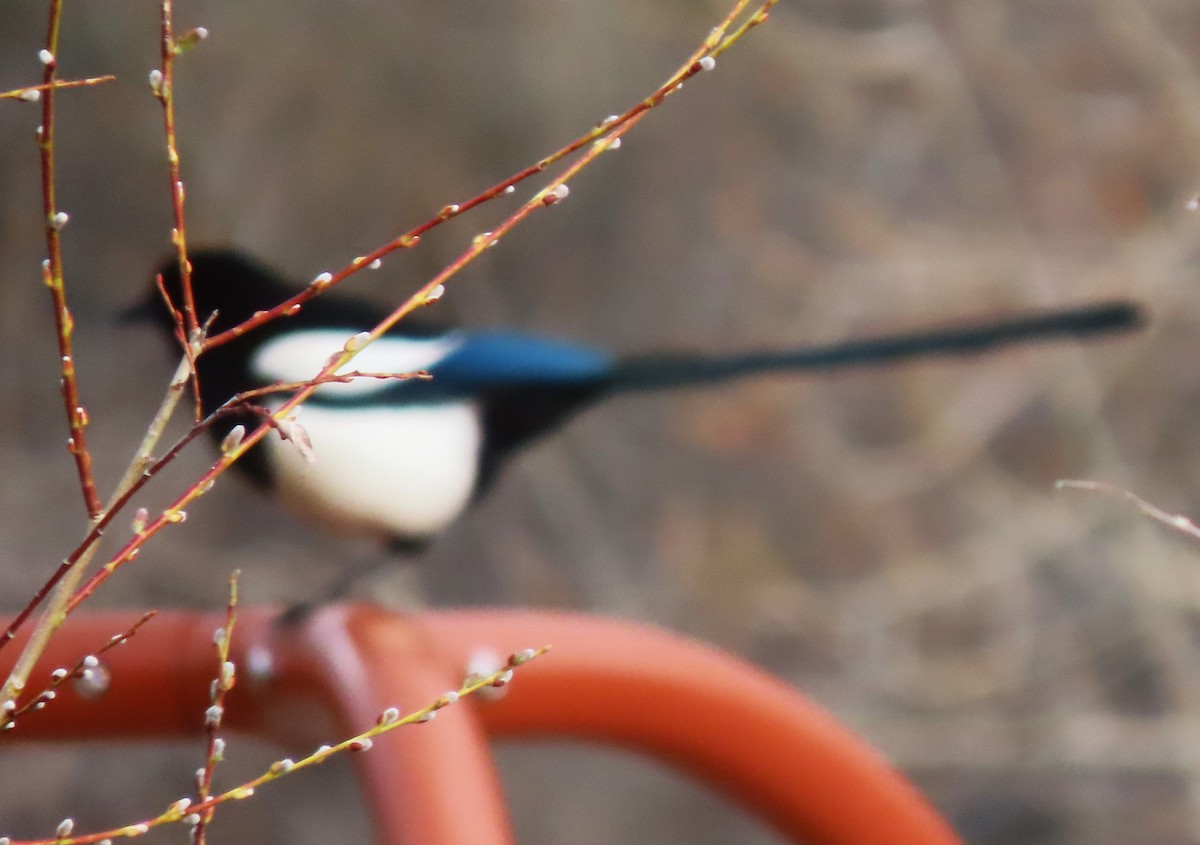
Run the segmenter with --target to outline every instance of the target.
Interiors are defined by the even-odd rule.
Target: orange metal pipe
[[[487,743],[488,738],[544,737],[613,743],[657,757],[742,803],[792,840],[824,845],[958,844],[955,834],[914,789],[865,745],[801,695],[729,656],[659,629],[591,617],[523,611],[439,612],[406,618],[363,605],[325,609],[302,624],[287,628],[274,624],[271,609],[242,610],[235,639],[240,681],[226,707],[229,728],[252,731],[301,750],[361,731],[390,705],[414,710],[460,683],[469,659],[483,648],[504,656],[524,648],[552,644],[555,650],[523,669],[502,700],[465,702],[441,713],[435,723],[402,728],[355,758],[381,843],[510,843],[512,838]],[[27,716],[9,736],[43,740],[124,737],[146,739],[199,733],[214,667],[212,632],[223,621],[217,616],[165,613],[130,642],[106,655],[114,680],[108,695],[93,703],[65,693],[42,712]],[[112,614],[78,615],[54,641],[43,671],[73,662],[129,623],[129,617]]]

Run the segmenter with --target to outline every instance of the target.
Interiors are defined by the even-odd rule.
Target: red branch
[[[32,102],[40,98],[40,93],[52,89],[61,89],[93,86],[113,81],[117,78],[112,74],[76,80],[53,80],[46,83],[0,92],[0,99],[15,99]],[[38,92],[35,96],[29,92]]]
[[[173,217],[171,238],[176,254],[181,283],[181,302],[177,305],[182,314],[180,325],[180,341],[192,374],[195,421],[200,421],[202,414],[195,360],[199,350],[194,341],[200,336],[200,328],[195,306],[192,284],[192,269],[187,253],[185,210],[186,191],[182,180],[178,150],[174,106],[174,59],[182,51],[174,36],[172,0],[161,0],[161,69],[150,77],[152,90],[162,106]],[[177,304],[171,303],[173,312]]]
[[[74,457],[81,490],[89,517],[95,519],[103,510],[93,477],[91,455],[86,442],[87,412],[81,403],[75,369],[72,340],[74,321],[67,304],[63,273],[60,231],[67,221],[67,214],[57,209],[54,144],[56,50],[58,45],[63,0],[52,0],[45,48],[41,54],[44,64],[44,91],[42,97],[42,122],[37,134],[40,156],[44,222],[48,256],[43,265],[43,279],[52,296],[61,369],[61,391],[69,429],[68,449]]]

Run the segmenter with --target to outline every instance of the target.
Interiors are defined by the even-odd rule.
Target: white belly
[[[317,458],[310,464],[295,446],[272,433],[263,441],[284,505],[335,530],[398,537],[420,537],[439,533],[467,507],[475,484],[482,441],[481,421],[475,406],[463,404],[422,407],[366,409],[342,409],[306,405],[297,420],[309,434]]]

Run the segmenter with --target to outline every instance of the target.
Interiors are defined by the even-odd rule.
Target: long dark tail
[[[1139,306],[1129,301],[1116,301],[1009,318],[960,327],[944,328],[802,348],[797,350],[747,353],[724,356],[662,353],[634,356],[618,361],[608,389],[614,391],[637,391],[696,385],[756,374],[786,371],[819,370],[899,362],[920,357],[975,355],[1012,344],[1070,338],[1079,339],[1134,329],[1144,322]]]

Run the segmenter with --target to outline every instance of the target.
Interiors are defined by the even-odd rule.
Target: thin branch
[[[1109,483],[1086,480],[1058,480],[1055,485],[1056,489],[1075,489],[1100,493],[1120,499],[1135,506],[1143,515],[1193,539],[1200,540],[1200,526],[1185,516],[1170,513],[1161,509],[1127,489]]]
[[[224,741],[219,734],[223,718],[226,698],[236,681],[236,668],[230,660],[230,652],[237,615],[239,571],[235,570],[229,578],[229,595],[225,623],[214,638],[218,666],[217,677],[212,686],[211,703],[205,715],[205,726],[207,737],[205,764],[197,773],[197,803],[202,805],[211,798],[213,774],[216,766],[224,757]],[[215,803],[197,814],[197,820],[192,830],[193,845],[205,845],[207,827],[215,813]]]
[[[94,86],[116,80],[114,75],[109,74],[103,76],[73,80],[60,80],[56,79],[41,84],[0,92],[0,99],[15,99],[26,102],[38,102],[41,98],[42,92],[52,89],[60,90],[70,88]]]
[[[281,393],[293,393],[308,386],[338,383],[349,383],[361,379],[402,381],[413,380],[427,381],[433,378],[432,374],[424,370],[405,373],[372,372],[355,370],[344,373],[334,374],[303,381],[291,382],[279,382],[265,387],[248,390],[238,394],[227,404],[240,404],[269,395]]]
[[[195,359],[200,350],[200,327],[195,305],[192,284],[192,267],[188,259],[185,210],[186,190],[182,179],[177,140],[174,104],[174,71],[175,59],[182,51],[182,45],[175,40],[172,0],[161,0],[161,69],[151,72],[151,88],[162,107],[173,215],[172,242],[175,248],[181,283],[182,338],[181,345],[190,365],[194,399],[194,417],[197,422],[203,417],[198,380],[195,373]],[[207,30],[199,28],[190,31],[188,44],[193,44],[207,36]]]
[[[85,431],[89,421],[87,411],[81,403],[76,376],[72,340],[74,321],[68,306],[65,289],[61,248],[61,231],[68,221],[68,214],[57,207],[55,157],[55,115],[57,51],[63,0],[51,0],[45,48],[39,54],[44,66],[44,90],[42,96],[42,122],[37,134],[40,157],[44,223],[48,256],[43,263],[43,281],[51,292],[61,368],[61,391],[69,429],[68,448],[75,460],[80,487],[89,517],[94,519],[100,514],[102,507],[95,485]]]
[[[17,719],[31,712],[41,710],[51,701],[55,699],[57,690],[70,679],[86,683],[97,673],[105,671],[103,667],[97,660],[100,656],[119,645],[122,645],[157,614],[156,609],[145,613],[131,626],[120,633],[113,636],[102,646],[94,652],[79,659],[71,669],[60,668],[53,671],[50,676],[50,681],[40,694],[19,708],[14,701],[5,701],[0,708],[0,730],[10,730],[15,724]],[[107,683],[92,681],[93,686],[98,683],[101,690]]]

